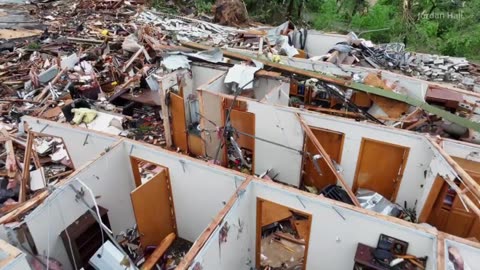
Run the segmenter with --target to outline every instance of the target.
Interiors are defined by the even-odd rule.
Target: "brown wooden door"
[[[368,139],[362,139],[362,143],[359,155],[353,189],[354,193],[360,188],[368,189],[379,193],[389,200],[394,202],[403,175],[403,171],[408,157],[409,148],[397,145],[382,142]]]
[[[305,151],[311,154],[304,159],[304,171],[303,182],[305,185],[314,186],[320,190],[331,184],[336,184],[337,180],[333,172],[329,168],[324,158],[316,161],[312,157],[320,153],[318,151],[310,139],[306,136]],[[332,160],[333,160],[337,163],[341,163],[341,157],[343,146],[344,134],[327,130],[315,128],[311,128],[315,136]],[[313,162],[317,162],[320,168],[321,174],[319,174]]]
[[[188,150],[187,132],[187,128],[185,116],[185,110],[184,99],[180,96],[174,93],[170,93],[170,102],[171,100],[170,109],[171,113],[172,133],[173,144],[177,147],[183,152],[187,152]]]
[[[230,122],[233,128],[237,131],[247,134],[252,135],[248,136],[237,133],[238,137],[235,136],[235,139],[240,148],[244,148],[250,150],[252,154],[252,158],[251,162],[252,168],[252,174],[255,173],[254,165],[255,163],[255,140],[252,136],[255,136],[255,114],[234,109],[232,109],[230,116]],[[226,156],[227,153],[225,148],[225,160],[227,160]]]
[[[145,247],[151,245],[157,245],[169,234],[173,232],[176,233],[175,215],[174,213],[173,202],[167,170],[163,169],[161,172],[131,192],[131,199],[140,237],[141,244]]]

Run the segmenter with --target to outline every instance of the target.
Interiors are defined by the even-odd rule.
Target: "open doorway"
[[[324,158],[320,154],[318,150],[307,135],[305,139],[304,151],[310,154],[305,156],[303,166],[302,185],[314,187],[320,192],[327,187],[333,185],[337,185],[337,179],[334,173],[329,168]],[[312,132],[330,157],[336,164],[340,164],[343,149],[344,137],[343,133],[317,128],[311,128]]]
[[[236,100],[234,105],[230,99],[224,99],[223,106],[223,118],[224,126],[226,126],[228,119],[228,117],[233,131],[225,141],[224,158],[227,162],[226,163],[227,168],[233,169],[251,175],[255,172],[254,164],[255,154],[255,114],[247,112],[246,102]]]
[[[256,249],[256,269],[268,270],[279,269],[306,269],[306,264],[309,242],[312,217],[310,214],[304,213],[273,202],[257,198]]]
[[[136,259],[135,262],[142,265],[143,269],[156,269],[157,266],[165,269],[180,262],[193,244],[178,235],[175,209],[169,171],[167,167],[135,157],[130,156],[130,159],[136,188],[130,194],[136,225],[124,243],[128,247],[132,242],[141,247],[136,250],[139,254],[129,254]],[[142,264],[142,258],[148,259]],[[131,240],[136,237],[135,241]]]

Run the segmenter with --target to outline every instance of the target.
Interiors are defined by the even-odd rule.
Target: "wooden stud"
[[[334,164],[327,153],[322,146],[310,128],[304,120],[299,114],[296,114],[297,118],[306,134],[310,139],[320,153],[323,157],[326,163],[330,169],[334,174],[340,182],[342,186],[345,190],[356,207],[360,207],[360,204],[358,200],[351,189],[346,182],[342,175],[339,173],[337,171]]]
[[[170,233],[170,234],[166,236],[156,248],[154,251],[148,258],[144,264],[141,269],[144,270],[150,270],[154,268],[156,263],[158,262],[163,255],[172,244],[176,237],[176,233]]]
[[[159,94],[160,96],[160,101],[162,114],[162,118],[164,127],[164,134],[166,142],[167,148],[171,148],[173,144],[172,141],[171,127],[170,123],[169,114],[169,109],[167,105],[166,104],[166,99],[165,90],[163,89],[163,85],[160,80],[159,84],[160,84]]]
[[[32,152],[33,140],[34,142],[35,135],[30,132],[28,132],[27,143],[25,150],[24,161],[24,166],[21,183],[19,197],[19,202],[22,203],[26,201],[27,185],[27,183],[30,179],[30,168]]]
[[[449,252],[445,250],[445,233],[441,232],[438,232],[437,239],[437,270],[445,270],[446,268],[445,263],[446,253]]]
[[[442,156],[453,169],[457,172],[461,179],[460,179],[463,184],[467,187],[474,196],[476,200],[480,200],[480,185],[456,162],[432,137],[428,136],[426,136],[431,143],[434,147]]]
[[[231,209],[237,200],[239,196],[242,192],[246,190],[247,186],[249,185],[253,178],[249,176],[243,182],[237,189],[234,195],[232,195],[227,203],[224,208],[220,211],[212,222],[203,232],[195,242],[191,248],[178,265],[176,269],[188,269],[189,266],[192,265],[195,258],[200,251],[217,228],[222,224],[224,219],[227,214]],[[232,169],[228,171],[234,172]]]

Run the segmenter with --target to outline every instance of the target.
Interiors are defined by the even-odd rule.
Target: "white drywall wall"
[[[377,73],[378,70],[356,66],[342,65],[342,69],[332,63],[298,58],[289,58],[285,56],[281,56],[281,63],[294,67],[307,70],[339,76],[351,76],[351,72],[364,76],[365,76],[369,73]],[[429,83],[418,79],[387,71],[381,70],[382,78],[390,84],[396,84],[401,87],[407,92],[409,96],[414,97],[420,100],[424,100]],[[250,51],[235,49],[230,49],[228,50],[239,52],[243,54],[246,54],[252,57],[256,57],[256,55]]]
[[[211,236],[197,255],[193,263],[189,269],[192,270],[197,263],[201,265],[203,270],[231,269],[240,270],[242,269],[247,270],[253,269],[255,265],[254,259],[256,226],[255,220],[251,220],[252,212],[255,212],[255,201],[252,195],[252,189],[248,188],[245,192],[241,194],[223,220],[220,226],[215,229]],[[220,230],[225,226],[230,229],[228,231],[226,242],[220,243]]]
[[[402,146],[410,148],[403,176],[397,196],[396,202],[403,206],[406,200],[409,207],[413,207],[423,191],[422,187],[425,183],[425,171],[427,170],[432,159],[432,152],[426,139],[421,135],[417,135],[411,132],[405,132],[397,129],[385,128],[376,125],[360,123],[350,120],[334,117],[320,117],[314,113],[310,113],[304,112],[303,117],[310,126],[323,128],[337,131],[345,134],[341,165],[344,170],[343,175],[349,186],[353,185],[362,139],[371,139]]]
[[[247,101],[247,111],[255,114],[255,136],[262,139],[270,141],[298,150],[303,150],[303,132],[294,114],[274,106]],[[282,147],[261,140],[255,139],[255,174],[261,174],[270,169],[274,169],[274,173],[279,175],[274,179],[290,185],[298,186],[300,182],[300,173],[302,156],[299,152]]]
[[[108,215],[113,233],[117,234],[134,225],[135,221],[130,199],[130,192],[135,188],[129,159],[124,147],[121,143],[82,170],[70,180],[56,189],[44,202],[28,215],[25,219],[39,253],[43,255],[48,254],[62,263],[65,270],[72,269],[63,243],[60,236],[61,232],[89,209],[81,201],[77,201],[74,192],[69,185],[74,185],[76,189],[80,190],[82,186],[76,179],[83,181],[93,192],[98,204],[109,210]],[[94,204],[87,189],[83,187],[85,193],[84,198],[92,208]]]
[[[164,166],[168,167],[169,171],[175,209],[176,219],[179,236],[193,243],[215,217],[243,181],[244,177],[218,167],[212,168],[211,165],[197,160],[193,161],[190,159],[158,149],[139,144],[134,144],[129,141],[125,143],[127,154]]]
[[[477,162],[480,162],[480,145],[476,145],[467,143],[464,143],[452,140],[443,140],[443,149],[451,156],[457,157]]]
[[[106,135],[102,135],[97,133],[93,133],[82,129],[73,129],[67,126],[69,124],[61,124],[54,122],[28,116],[24,116],[21,121],[26,121],[33,131],[63,138],[69,154],[76,169],[78,169],[85,164],[91,161],[107,148],[114,144],[119,139]]]
[[[472,270],[478,269],[480,260],[480,249],[461,243],[455,241],[449,240],[445,240],[445,265],[448,265],[448,248],[450,247],[454,247],[458,249],[463,259],[465,264],[467,264],[470,268]]]
[[[278,87],[270,91],[260,102],[263,103],[274,105],[288,106],[289,104],[289,92],[290,84],[284,82]]]
[[[303,150],[304,134],[295,114],[299,112],[310,126],[340,132],[345,134],[342,157],[340,164],[343,169],[343,175],[349,186],[353,185],[362,138],[366,138],[409,147],[410,151],[398,193],[396,201],[402,204],[406,201],[409,207],[413,207],[416,201],[421,197],[423,192],[422,187],[425,183],[425,173],[430,163],[432,156],[429,145],[424,137],[410,132],[403,132],[397,129],[384,128],[371,124],[360,123],[353,120],[290,108],[280,107],[248,101],[247,108],[249,112],[255,113],[256,121],[255,125],[257,137],[264,139],[299,150]],[[255,162],[255,173],[260,174],[271,168],[278,174],[279,181],[295,186],[299,186],[302,156],[298,152],[256,139]]]
[[[14,259],[7,265],[2,266],[2,270],[30,270],[32,269],[27,261],[27,258],[25,254],[23,253],[22,253]]]
[[[222,67],[216,66],[210,66],[204,65],[197,63],[192,63],[191,70],[192,71],[193,87],[194,90],[198,89],[201,86],[210,82],[213,78],[217,77],[221,74],[226,73],[227,69]]]
[[[354,260],[357,244],[361,243],[371,246],[376,247],[379,235],[384,234],[409,242],[408,253],[417,256],[428,256],[427,270],[436,269],[436,237],[430,234],[381,219],[365,215],[349,209],[333,206],[325,201],[292,193],[280,188],[275,188],[259,182],[253,182],[254,198],[259,197],[312,215],[312,221],[307,262],[307,269],[323,269],[336,270],[353,269]],[[251,212],[251,220],[255,220],[255,211]]]
[[[262,100],[269,92],[281,86],[282,82],[282,81],[275,79],[267,77],[259,77],[257,76],[254,81],[253,87],[254,93],[254,97],[252,98],[258,101]]]
[[[281,187],[269,185],[263,182],[253,181],[227,214],[222,225],[226,222],[231,225],[226,242],[219,244],[219,233],[221,226],[215,230],[208,241],[197,255],[191,268],[198,262],[205,269],[249,269],[255,265],[256,209],[256,198],[262,198],[308,214],[312,214],[312,221],[306,269],[323,269],[336,270],[353,269],[354,258],[358,242],[375,247],[381,233],[409,242],[408,253],[417,256],[428,256],[427,270],[436,269],[436,237],[432,234],[419,230],[360,213],[340,206],[334,206],[330,200],[315,198],[287,190]],[[243,222],[243,232],[239,235],[237,223]]]

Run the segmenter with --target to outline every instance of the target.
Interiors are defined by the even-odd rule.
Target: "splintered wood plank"
[[[171,104],[170,106],[171,110],[172,126],[172,130],[173,144],[177,147],[183,152],[188,152],[187,130],[187,126],[185,116],[185,110],[184,99],[180,96],[171,92],[170,97]]]
[[[279,221],[287,219],[291,217],[292,215],[291,211],[287,208],[283,206],[267,201],[262,201],[261,204],[262,209],[261,226],[263,227]]]
[[[165,237],[171,233],[176,233],[176,228],[172,197],[167,172],[164,168],[163,170],[147,182],[143,184],[131,192],[131,198],[139,233],[140,233],[140,241],[143,247],[154,245],[158,245]]]
[[[176,234],[175,233],[171,233],[168,235],[162,240],[154,251],[148,258],[144,264],[141,269],[144,270],[149,270],[154,268],[156,264],[161,258],[163,255],[172,244],[176,238]]]

